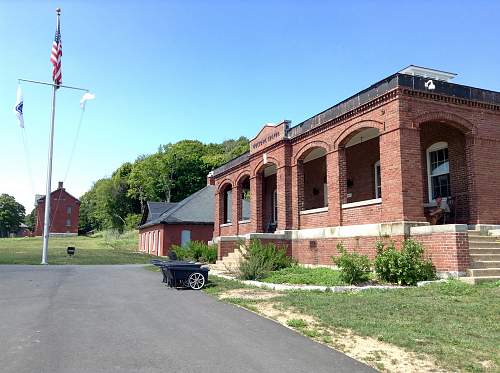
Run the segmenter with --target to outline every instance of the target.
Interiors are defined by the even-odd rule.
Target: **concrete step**
[[[483,276],[479,277],[459,277],[459,279],[467,283],[472,284],[478,284],[486,282],[493,282],[500,281],[500,276]]]
[[[500,268],[500,261],[473,261],[471,264],[471,269],[491,268]]]
[[[469,250],[470,254],[500,254],[500,248],[486,247],[482,247],[480,248],[470,248]]]
[[[469,269],[467,270],[468,276],[473,277],[479,277],[496,276],[500,277],[500,268],[483,268],[481,269]]]
[[[471,254],[470,256],[473,261],[500,261],[500,254]]]
[[[469,240],[476,241],[493,241],[498,240],[498,237],[486,235],[483,235],[469,234]]]
[[[469,240],[469,247],[472,248],[480,248],[491,247],[496,248],[494,247],[500,248],[500,242],[494,241],[485,241],[487,240],[481,241],[473,241]]]
[[[481,235],[481,231],[477,230],[469,230],[467,231],[469,236],[473,235],[476,236],[482,235],[486,235],[486,233],[482,234]]]

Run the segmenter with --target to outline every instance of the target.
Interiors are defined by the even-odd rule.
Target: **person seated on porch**
[[[444,219],[445,214],[450,212],[449,206],[447,204],[445,199],[444,201],[440,195],[435,198],[436,206],[429,214],[430,219],[430,223],[431,225],[435,225],[439,222]]]

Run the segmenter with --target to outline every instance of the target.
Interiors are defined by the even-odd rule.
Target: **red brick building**
[[[500,221],[500,93],[451,83],[454,74],[441,71],[410,66],[293,127],[286,121],[273,125],[266,125],[250,143],[250,151],[213,171],[216,189],[214,241],[218,244],[219,260],[234,250],[241,239],[258,238],[283,244],[299,262],[311,264],[332,264],[331,255],[337,255],[336,244],[342,241],[347,248],[374,257],[375,243],[382,236],[400,241],[405,237],[412,237],[424,243],[439,272],[462,274],[472,265],[469,250],[469,229],[484,231],[498,227]],[[435,208],[438,195],[452,206],[446,225],[430,226],[428,212]]]
[[[49,231],[51,235],[78,235],[80,201],[68,193],[63,186],[63,182],[59,182],[58,189],[52,192],[50,196],[51,200],[50,227]],[[45,196],[37,199],[36,204],[36,222],[34,234],[36,236],[42,236],[44,228]]]
[[[155,202],[148,202],[139,229],[139,250],[153,255],[164,256],[168,255],[171,245],[183,245],[191,241],[201,241],[206,243],[212,239],[214,227],[214,198],[215,190],[212,179],[208,179],[208,185],[204,188],[188,197],[182,201],[177,203]]]

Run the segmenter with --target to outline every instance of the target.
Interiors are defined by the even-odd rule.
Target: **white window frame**
[[[432,183],[431,164],[430,153],[444,149],[448,149],[448,157],[449,157],[449,151],[449,147],[447,142],[437,142],[428,147],[426,151],[427,167],[428,189],[428,199],[430,203],[435,203],[435,199],[433,199],[432,194]],[[442,198],[445,202],[447,199],[447,197]],[[438,175],[433,175],[436,176],[445,175],[445,173]],[[447,174],[451,174],[449,168]],[[450,160],[449,158],[448,159],[448,164]]]
[[[380,182],[380,186],[378,182],[379,175],[380,177],[380,181],[381,181],[381,175],[380,175],[379,174],[380,164],[380,160],[374,164],[374,171],[375,179],[374,183],[375,191],[375,199],[380,199],[381,197],[381,182]],[[380,172],[381,173],[381,169]],[[380,188],[380,192],[379,190]]]

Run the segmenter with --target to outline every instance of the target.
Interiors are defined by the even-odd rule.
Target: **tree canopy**
[[[0,237],[7,237],[11,233],[15,233],[19,231],[20,227],[23,222],[25,218],[25,208],[21,204],[16,201],[14,197],[7,194],[0,194]]]
[[[224,163],[248,151],[249,147],[248,139],[243,136],[236,140],[227,140],[219,144],[213,143],[205,144],[196,140],[185,140],[160,146],[157,152],[152,154],[139,156],[134,163],[126,162],[113,172],[112,176],[96,181],[88,192],[81,197],[80,216],[80,230],[84,232],[112,228],[119,229],[130,228],[137,223],[145,207],[146,201],[157,201],[178,202],[205,186],[207,173]]]

